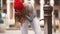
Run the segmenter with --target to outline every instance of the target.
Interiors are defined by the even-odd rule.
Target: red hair
[[[14,9],[20,9],[24,8],[24,6],[22,2],[22,0],[14,0]]]

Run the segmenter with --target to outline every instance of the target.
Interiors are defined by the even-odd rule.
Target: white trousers
[[[29,22],[27,19],[25,22],[22,26],[21,29],[21,33],[24,34],[28,34],[28,23],[30,23],[35,33],[36,34],[41,34],[41,28],[40,30],[39,19],[38,21],[37,17],[35,17],[32,22]]]

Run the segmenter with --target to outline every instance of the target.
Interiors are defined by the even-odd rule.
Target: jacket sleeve
[[[28,16],[27,16],[26,15],[26,19],[31,22],[34,20],[30,17]]]
[[[31,5],[29,5],[27,10],[27,14],[26,19],[31,22],[33,21],[33,20],[36,15],[34,13],[33,6]]]

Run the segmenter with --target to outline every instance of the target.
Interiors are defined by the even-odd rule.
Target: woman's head
[[[21,0],[14,0],[14,9],[20,9],[24,8],[24,6]]]

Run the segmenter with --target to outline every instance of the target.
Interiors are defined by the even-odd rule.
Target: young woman
[[[22,25],[21,26],[21,33],[24,34],[28,34],[28,23],[30,23],[35,33],[36,34],[41,34],[40,25],[39,24],[39,20],[38,20],[36,15],[34,13],[32,5],[28,5],[24,4],[23,6],[23,3],[19,3],[20,0],[19,1],[17,0],[16,6],[15,4],[14,7],[15,11],[16,19],[19,17],[20,17],[20,21]],[[22,6],[24,7],[21,7]]]
[[[22,23],[21,24],[24,22],[26,13],[25,12],[25,8],[22,2],[22,0],[14,0],[14,4],[15,14],[15,27],[19,27],[16,25],[20,23],[17,23],[18,21]]]

